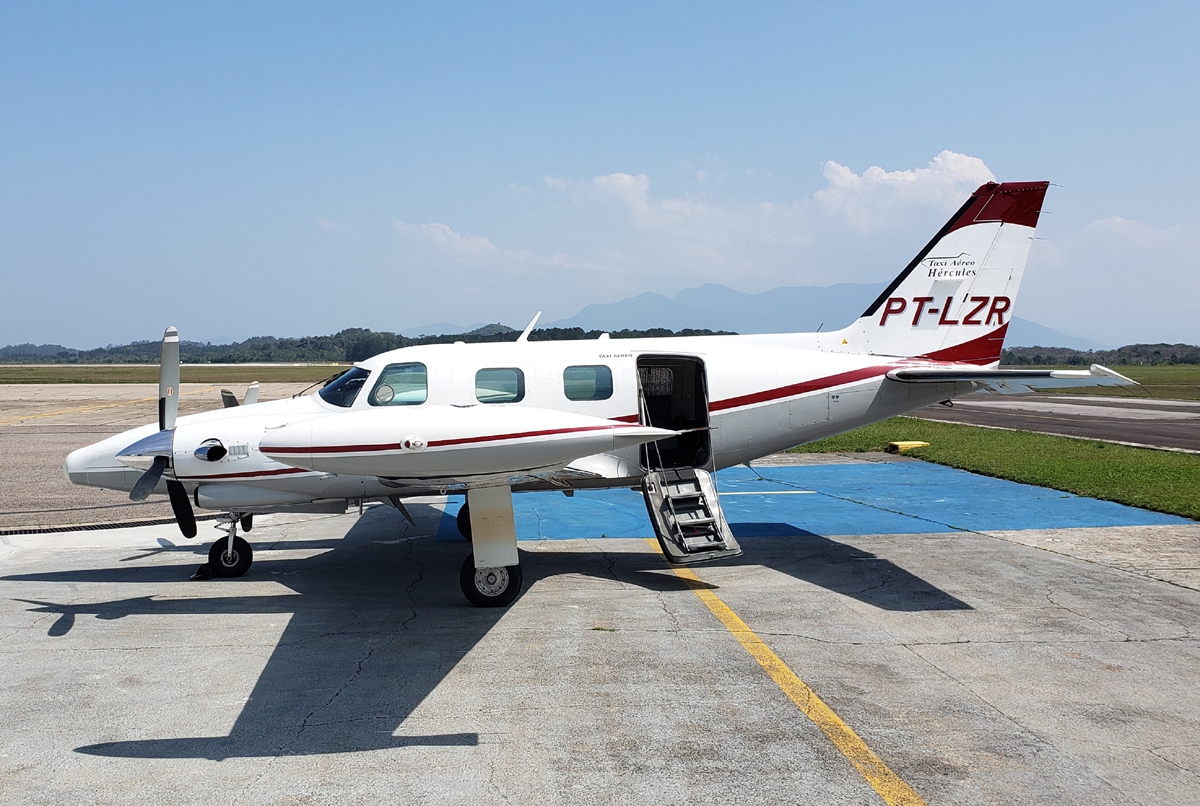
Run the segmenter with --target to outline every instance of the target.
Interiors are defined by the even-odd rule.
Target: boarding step
[[[710,474],[704,470],[687,467],[649,471],[643,479],[643,492],[651,522],[664,554],[671,563],[688,564],[741,555],[742,551],[733,536],[721,510],[715,485]]]

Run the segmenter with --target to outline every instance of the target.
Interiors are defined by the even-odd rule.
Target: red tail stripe
[[[1036,226],[1049,182],[1018,182],[1014,183],[987,183],[975,191],[968,209],[953,223],[948,232],[980,222],[1000,222],[1031,227]]]
[[[932,352],[919,357],[930,360],[966,363],[978,365],[984,365],[998,361],[1001,357],[1002,348],[1008,326],[1007,323],[990,333],[985,335],[957,345]]]

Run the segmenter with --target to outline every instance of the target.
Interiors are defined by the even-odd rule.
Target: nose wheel
[[[208,564],[201,566],[192,579],[231,578],[243,576],[249,569],[253,561],[253,552],[248,542],[236,534],[239,521],[248,532],[251,522],[251,515],[240,517],[234,513],[227,515],[227,536],[217,539],[209,549]]]
[[[243,576],[249,569],[253,561],[252,548],[242,537],[233,537],[232,542],[226,538],[219,539],[210,547],[208,564],[215,577],[229,578]]]
[[[460,570],[460,585],[465,596],[473,604],[480,607],[504,607],[512,603],[520,593],[523,577],[520,565],[490,568],[476,568],[473,553],[465,558]]]

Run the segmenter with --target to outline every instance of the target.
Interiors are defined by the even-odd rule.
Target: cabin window
[[[428,392],[427,369],[423,363],[414,362],[388,365],[380,374],[380,379],[373,389],[369,398],[369,404],[379,406],[418,405],[426,401]]]
[[[611,369],[604,365],[568,366],[564,371],[563,379],[565,396],[571,401],[589,401],[609,399],[613,393],[613,379]]]
[[[525,395],[525,385],[523,371],[517,368],[490,368],[479,370],[476,374],[476,398],[483,403],[504,403],[519,402]]]
[[[318,392],[322,399],[331,404],[340,407],[350,407],[371,372],[355,366],[328,383]]]

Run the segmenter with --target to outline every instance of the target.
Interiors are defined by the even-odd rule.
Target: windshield
[[[327,402],[338,407],[350,407],[370,374],[368,370],[356,367],[349,370],[331,381],[320,390],[319,395]]]

